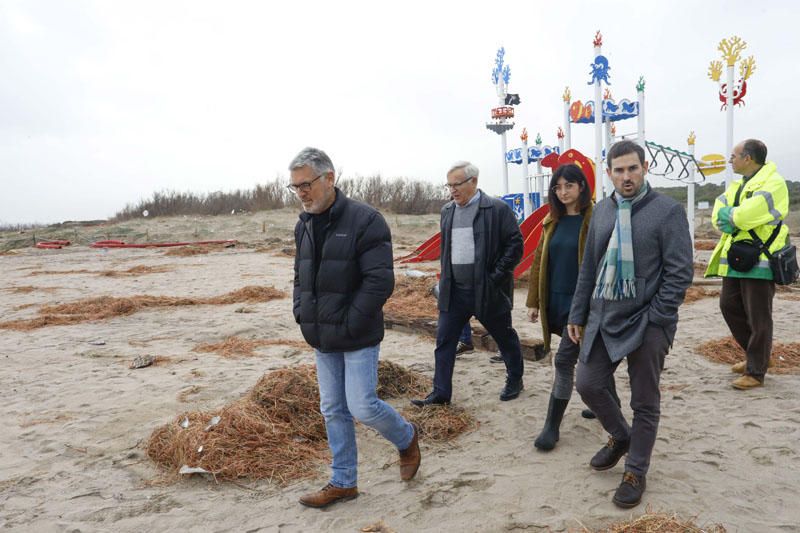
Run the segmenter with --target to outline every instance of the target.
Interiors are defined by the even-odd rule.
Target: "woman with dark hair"
[[[543,221],[543,229],[530,272],[527,302],[527,313],[531,322],[541,321],[546,352],[550,349],[550,337],[552,333],[562,336],[554,360],[555,376],[544,427],[534,444],[539,450],[552,450],[559,439],[559,427],[573,390],[575,368],[579,353],[579,346],[571,341],[566,331],[567,321],[579,271],[592,212],[592,202],[591,191],[585,175],[577,165],[565,164],[556,169],[550,181],[548,199],[550,211]],[[584,417],[593,418],[594,414],[587,410]]]

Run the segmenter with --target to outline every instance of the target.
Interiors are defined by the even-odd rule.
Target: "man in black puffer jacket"
[[[379,347],[384,335],[382,307],[394,289],[393,260],[390,230],[383,217],[374,208],[347,198],[335,185],[334,167],[329,157],[320,149],[306,148],[297,155],[290,165],[291,181],[289,187],[300,198],[304,210],[295,228],[296,247],[293,308],[295,318],[305,339],[315,350],[321,409],[325,421],[329,445],[332,455],[332,477],[322,490],[301,496],[300,504],[320,508],[357,497],[357,452],[353,417],[379,432],[399,449],[401,480],[411,480],[416,473],[420,463],[417,428],[376,396]]]

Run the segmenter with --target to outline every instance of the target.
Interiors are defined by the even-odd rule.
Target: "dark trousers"
[[[770,280],[724,277],[722,281],[722,289],[720,297],[720,310],[734,338],[746,353],[747,366],[746,373],[762,381],[767,371],[771,353],[773,336],[772,304],[776,285]]]
[[[630,440],[630,446],[624,469],[641,476],[647,473],[653,448],[655,443],[660,415],[660,396],[659,383],[669,345],[669,341],[662,328],[651,324],[647,327],[642,345],[627,356],[628,370],[631,391],[632,425],[627,422],[611,393],[608,385],[620,362],[612,363],[601,334],[597,335],[586,363],[579,361],[577,368],[577,390],[588,407],[594,412],[604,428],[615,440]]]
[[[452,395],[452,379],[455,361],[455,354],[459,337],[465,324],[475,313],[473,292],[458,289],[454,286],[451,292],[449,311],[439,311],[435,357],[434,393],[442,398],[450,400]],[[511,315],[510,311],[479,320],[498,345],[506,367],[508,379],[514,381],[522,378],[524,368],[519,338],[511,323]]]

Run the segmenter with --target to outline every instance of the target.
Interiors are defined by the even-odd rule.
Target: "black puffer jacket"
[[[300,327],[306,342],[323,352],[353,351],[375,345],[384,338],[384,329],[382,307],[394,290],[393,260],[390,229],[380,213],[368,205],[349,199],[337,187],[335,201],[330,210],[330,221],[321,255],[321,264],[317,270],[315,263],[312,216],[302,212],[295,229],[296,252],[294,286],[294,316]]]

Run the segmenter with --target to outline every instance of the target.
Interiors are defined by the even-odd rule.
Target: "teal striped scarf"
[[[608,243],[606,254],[596,280],[596,284],[593,297],[597,299],[618,300],[636,297],[634,257],[632,243],[631,207],[646,195],[650,186],[645,182],[638,193],[632,198],[624,198],[615,191],[613,195],[618,204],[616,222]]]

